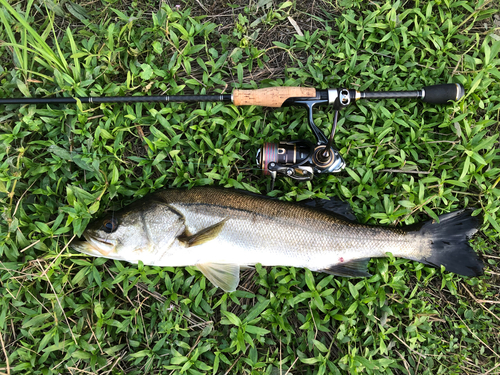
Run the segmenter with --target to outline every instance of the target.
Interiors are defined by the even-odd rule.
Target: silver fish
[[[369,276],[367,265],[370,257],[386,257],[389,251],[394,256],[413,260],[437,267],[444,265],[448,271],[467,276],[477,276],[482,274],[483,264],[468,243],[468,238],[476,232],[479,225],[478,217],[471,217],[471,210],[464,210],[440,216],[439,223],[431,221],[398,228],[359,224],[337,213],[300,204],[284,202],[235,190],[201,187],[189,190],[179,189],[162,190],[148,196],[124,208],[90,224],[83,234],[86,240],[72,243],[73,249],[89,255],[121,260],[136,263],[140,260],[146,265],[163,266],[195,266],[215,285],[227,292],[236,290],[239,282],[240,267],[249,266],[259,263],[265,266],[281,265],[307,268],[313,271],[324,272],[340,276],[359,277]]]

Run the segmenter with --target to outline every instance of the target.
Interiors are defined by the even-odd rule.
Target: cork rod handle
[[[269,88],[251,90],[233,90],[233,102],[236,106],[249,105],[253,105],[271,107],[281,107],[284,102],[289,98],[300,97],[316,97],[316,89],[312,88],[292,87],[271,87]]]

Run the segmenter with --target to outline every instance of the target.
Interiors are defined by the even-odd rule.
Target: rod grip
[[[271,87],[252,90],[233,90],[233,102],[236,106],[249,105],[253,105],[271,107],[281,107],[282,105],[287,99],[297,97],[309,97],[313,98],[316,97],[316,88],[291,87]]]
[[[423,88],[425,95],[422,99],[424,102],[434,104],[445,104],[451,100],[456,101],[460,100],[463,96],[465,92],[464,87],[460,84],[453,83],[455,84],[444,84],[428,86]]]

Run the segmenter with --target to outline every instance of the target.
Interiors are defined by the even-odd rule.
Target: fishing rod
[[[283,107],[298,106],[306,108],[308,113],[308,124],[316,139],[316,143],[304,139],[293,141],[274,143],[265,143],[257,152],[256,162],[265,175],[271,175],[273,186],[277,175],[287,176],[297,180],[312,180],[315,174],[324,174],[340,172],[345,166],[345,162],[334,146],[333,142],[338,120],[338,112],[357,100],[366,99],[378,100],[385,99],[419,99],[426,103],[435,104],[446,104],[449,100],[458,101],[465,95],[464,87],[460,84],[440,84],[425,87],[419,90],[401,91],[373,92],[342,88],[319,90],[313,88],[295,87],[273,87],[250,90],[242,90],[236,89],[230,94],[206,95],[173,95],[151,96],[90,97],[34,98],[24,98],[0,99],[0,104],[50,104],[93,103],[98,104],[102,103],[173,102],[195,103],[202,102],[225,102],[240,106],[252,105],[278,108]],[[320,105],[330,105],[335,111],[332,129],[329,138],[315,125],[313,117],[313,108]]]

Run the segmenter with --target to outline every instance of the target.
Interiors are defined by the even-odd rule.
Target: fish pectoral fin
[[[209,241],[217,237],[220,233],[227,219],[225,219],[220,222],[206,228],[201,229],[200,231],[194,234],[190,235],[186,232],[177,238],[181,243],[188,247],[199,245]]]
[[[196,264],[196,266],[203,274],[206,277],[216,286],[221,288],[226,292],[230,292],[235,291],[239,283],[240,275],[240,266],[236,264],[220,263],[204,263],[202,264]]]
[[[342,263],[333,265],[327,268],[318,270],[319,272],[323,272],[335,275],[346,277],[368,277],[372,276],[368,271],[367,267],[369,262],[371,258],[361,258]]]

